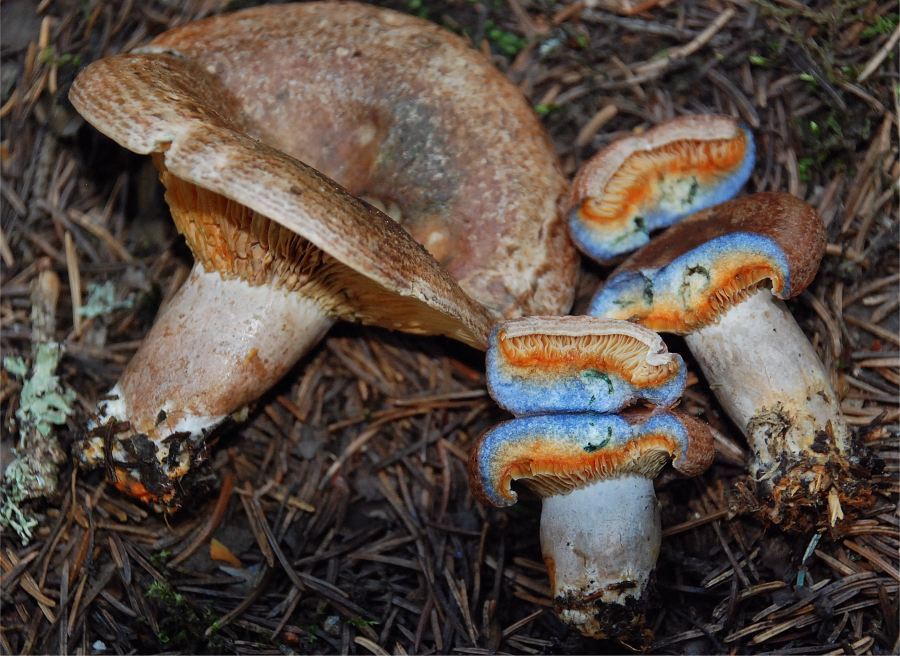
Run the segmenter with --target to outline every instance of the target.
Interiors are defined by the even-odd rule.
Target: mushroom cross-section
[[[494,327],[489,340],[486,362],[488,384],[491,395],[500,406],[517,415],[543,414],[557,412],[612,412],[638,401],[665,407],[670,406],[680,398],[685,385],[686,371],[680,355],[669,353],[658,334],[625,322],[599,320],[592,317],[529,317],[503,322]]]
[[[120,55],[95,62],[79,74],[69,95],[75,108],[97,129],[131,151],[153,155],[175,223],[197,259],[189,279],[166,306],[108,398],[102,401],[80,451],[84,464],[104,464],[116,485],[141,499],[168,508],[177,507],[186,490],[180,479],[205,455],[206,434],[273,385],[339,317],[419,334],[443,334],[483,349],[492,319],[529,310],[565,313],[571,300],[576,257],[566,235],[558,204],[566,188],[547,137],[517,90],[459,38],[423,21],[385,10],[352,4],[311,4],[263,7],[186,25],[161,36],[141,53]],[[352,194],[380,200],[445,264],[451,275],[397,223]],[[339,179],[337,183],[304,161]]]
[[[640,632],[643,619],[641,599],[657,559],[661,540],[659,512],[652,481],[667,462],[686,475],[693,476],[707,469],[714,455],[711,434],[705,425],[686,416],[663,411],[614,415],[589,413],[528,416],[504,422],[482,436],[470,455],[470,477],[474,492],[483,502],[498,506],[510,506],[518,499],[510,484],[518,479],[542,497],[541,546],[559,616],[584,634],[598,638],[630,635]]]
[[[470,485],[480,501],[497,506],[513,505],[517,497],[510,484],[518,478],[544,498],[541,525],[541,541],[560,617],[584,634],[596,637],[630,638],[643,629],[642,595],[657,559],[660,541],[660,524],[652,480],[670,459],[684,475],[699,475],[710,463],[713,453],[710,431],[697,421],[658,409],[653,412],[631,411],[621,416],[597,412],[615,412],[638,401],[670,405],[679,399],[685,384],[685,365],[679,356],[667,352],[659,335],[629,322],[583,317],[531,317],[504,321],[495,327],[489,341],[486,371],[489,391],[498,404],[520,416],[485,432],[469,455]]]
[[[770,503],[769,518],[787,525],[808,526],[819,513],[832,525],[842,516],[841,504],[865,504],[871,497],[861,492],[848,469],[852,455],[849,431],[827,373],[808,340],[780,300],[802,293],[814,277],[825,246],[824,225],[811,207],[786,193],[760,193],[715,206],[684,220],[629,258],[612,274],[593,299],[590,311],[594,316],[631,320],[654,330],[682,334],[727,413],[748,438],[753,454],[752,472]]]
[[[652,128],[643,134],[620,139],[598,153],[582,166],[575,178],[570,196],[569,228],[576,245],[589,256],[602,262],[645,245],[651,232],[672,225],[692,213],[730,199],[743,187],[752,172],[755,160],[755,147],[751,133],[731,117],[714,115],[698,115],[677,118]]]

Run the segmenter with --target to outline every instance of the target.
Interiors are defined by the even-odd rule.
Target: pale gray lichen
[[[53,432],[54,426],[64,425],[71,412],[75,396],[73,391],[62,386],[56,373],[62,350],[58,343],[46,342],[37,346],[30,374],[24,360],[19,357],[5,357],[3,367],[13,376],[24,380],[16,413],[19,437],[17,448],[12,451],[13,459],[8,465],[4,463],[3,482],[0,488],[0,526],[15,531],[24,544],[29,541],[37,522],[21,504],[27,500],[51,494],[56,491],[58,466],[62,462],[64,455]]]
[[[134,301],[133,294],[121,301],[116,301],[116,291],[113,281],[107,281],[103,283],[90,283],[88,287],[88,297],[86,303],[79,308],[79,315],[88,318],[92,318],[110,313],[116,310],[125,309],[130,309],[133,305]]]

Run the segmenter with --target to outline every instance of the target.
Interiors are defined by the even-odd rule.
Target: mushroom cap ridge
[[[200,20],[168,31],[141,50],[176,53],[209,71],[234,97],[253,128],[252,135],[331,177],[355,196],[368,196],[397,203],[402,210],[401,223],[475,299],[488,308],[496,318],[526,315],[568,313],[573,297],[579,257],[567,233],[563,204],[569,189],[548,136],[519,90],[483,56],[460,37],[428,21],[374,6],[343,2],[268,5]]]
[[[642,246],[649,241],[651,232],[672,225],[692,213],[728,200],[737,194],[752,173],[755,160],[755,146],[751,132],[731,117],[715,115],[693,115],[676,118],[656,126],[645,133],[619,139],[592,157],[577,173],[569,198],[569,229],[573,239],[581,250],[594,259],[602,262]]]
[[[590,413],[529,416],[506,421],[484,433],[470,453],[469,466],[470,484],[474,493],[483,503],[501,507],[513,505],[518,496],[511,488],[512,481],[522,479],[541,496],[564,494],[602,478],[636,474],[654,478],[671,457],[676,469],[689,476],[698,475],[711,464],[714,453],[711,432],[703,423],[679,413],[638,411],[614,415]]]
[[[695,214],[660,235],[618,267],[591,301],[590,315],[630,320],[654,330],[684,334],[716,322],[720,314],[767,282],[776,296],[786,299],[801,293],[813,280],[825,248],[825,231],[822,221],[810,206],[789,193],[762,192],[724,203]]]
[[[583,316],[531,317],[509,320],[496,325],[491,333],[486,359],[487,384],[491,395],[500,406],[517,415],[545,414],[560,412],[613,412],[640,400],[659,406],[671,406],[681,397],[686,379],[686,369],[680,355],[668,352],[660,336],[633,323]]]
[[[184,59],[163,55],[118,55],[94,62],[80,73],[69,92],[73,105],[94,127],[130,150],[144,154],[161,152],[166,169],[181,179],[240,203],[304,238],[346,267],[348,293],[339,316],[411,332],[442,333],[483,349],[490,321],[487,315],[407,232],[385,215],[347,193],[343,188],[307,165],[247,135],[247,129],[234,98],[207,71]]]

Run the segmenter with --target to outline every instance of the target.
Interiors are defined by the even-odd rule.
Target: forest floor
[[[46,501],[17,505],[7,495],[0,515],[33,535],[24,542],[6,529],[0,553],[2,604],[0,648],[4,653],[606,653],[638,646],[584,639],[555,618],[538,541],[539,499],[527,494],[510,510],[485,509],[474,500],[467,486],[466,453],[483,430],[505,417],[485,393],[482,355],[445,339],[417,338],[341,323],[256,406],[248,421],[224,432],[212,452],[209,492],[172,517],[161,517],[124,497],[104,481],[102,472],[77,471],[68,456],[98,399],[113,385],[151,324],[157,308],[187,276],[192,257],[171,223],[150,159],[125,152],[84,123],[66,99],[74,75],[92,60],[137,46],[169,28],[208,15],[259,4],[245,1],[3,0],[0,80],[2,195],[0,336],[4,359],[0,391],[4,467],[11,459],[30,364],[48,339],[65,346],[55,383],[64,423],[48,427],[61,443],[58,491]],[[719,112],[739,117],[757,137],[758,160],[747,191],[786,190],[813,205],[828,226],[828,248],[816,281],[789,306],[833,375],[846,416],[860,442],[879,458],[876,505],[863,516],[825,533],[789,533],[766,525],[734,502],[739,485],[747,486],[745,442],[717,405],[694,362],[682,409],[708,421],[715,430],[719,455],[704,476],[660,482],[664,538],[647,620],[654,637],[644,648],[656,653],[898,654],[900,350],[898,334],[898,14],[895,0],[710,0],[665,3],[628,18],[580,3],[545,0],[413,1],[385,3],[464,34],[521,88],[552,136],[567,177],[589,156],[615,139],[680,114]],[[585,263],[575,310],[580,310],[607,271]],[[60,294],[50,324],[32,321],[32,297],[49,306],[56,288]],[[683,341],[666,338],[671,347],[685,353]]]

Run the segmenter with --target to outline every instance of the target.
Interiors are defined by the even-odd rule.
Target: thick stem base
[[[587,636],[599,638],[632,636],[640,632],[643,624],[642,598],[659,555],[661,532],[659,510],[651,479],[637,475],[599,481],[565,495],[544,498],[541,519],[541,547],[550,578],[552,592],[560,618]]]
[[[242,280],[225,280],[196,264],[189,278],[160,313],[150,331],[107,399],[99,403],[96,419],[90,424],[80,455],[83,464],[94,467],[105,462],[110,478],[122,489],[146,502],[170,506],[177,505],[176,483],[203,455],[204,438],[219,424],[257,398],[282,377],[305,352],[320,339],[332,322],[314,301],[267,286],[251,286]]]
[[[839,402],[822,363],[785,305],[764,288],[726,312],[717,324],[703,328],[685,338],[725,411],[746,436],[753,453],[750,470],[769,506],[767,515],[778,523],[792,522],[802,515],[809,521],[810,506],[820,506],[832,525],[841,518],[841,503],[846,495],[843,486],[851,481],[848,465],[851,455],[850,431],[841,414]],[[803,508],[798,515],[792,505]]]

